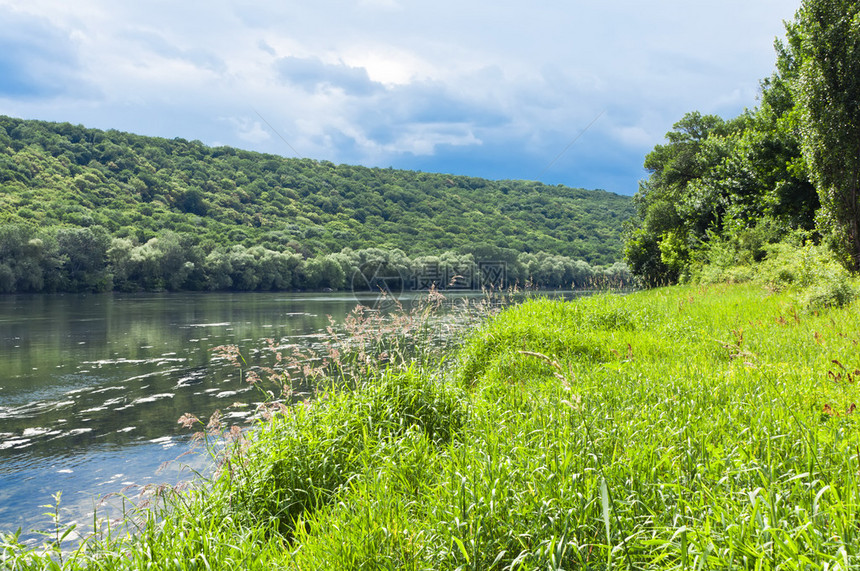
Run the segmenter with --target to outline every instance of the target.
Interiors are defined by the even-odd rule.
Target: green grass
[[[65,555],[49,546],[31,552],[9,540],[0,549],[0,565],[13,569],[44,568],[52,559],[63,569],[628,569],[846,569],[860,566],[860,481],[860,442],[854,405],[860,400],[860,322],[856,306],[810,311],[789,292],[773,294],[754,284],[662,288],[625,296],[601,295],[572,302],[533,300],[504,311],[468,337],[447,373],[413,364],[378,370],[350,389],[333,389],[260,427],[247,441],[237,441],[217,477],[196,491],[182,495],[164,492],[160,511],[139,513],[139,531],[95,538]]]

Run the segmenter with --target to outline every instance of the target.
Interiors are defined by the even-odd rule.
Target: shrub
[[[838,307],[848,304],[856,297],[857,293],[851,283],[851,277],[847,270],[838,262],[832,251],[822,245],[815,245],[809,242],[801,246],[787,241],[770,245],[768,256],[759,267],[757,280],[775,291],[794,290],[800,303],[809,309],[820,309],[828,307]]]
[[[814,284],[802,292],[800,299],[801,303],[806,307],[813,310],[818,309],[824,309],[832,307],[841,307],[850,303],[858,295],[855,289],[849,282],[847,276],[829,276],[819,282]]]

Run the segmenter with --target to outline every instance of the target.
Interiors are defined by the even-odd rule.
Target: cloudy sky
[[[783,35],[783,20],[791,20],[801,0],[542,0],[512,2],[505,0],[342,0],[222,1],[0,0],[0,114],[173,138],[178,137],[272,153],[345,163],[502,178],[524,179],[631,194],[636,191],[644,156],[686,112],[693,110],[730,117],[755,106],[759,80],[773,72],[773,38]]]

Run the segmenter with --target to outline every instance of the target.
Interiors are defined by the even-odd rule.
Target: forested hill
[[[353,249],[399,250],[408,257],[440,255],[444,252],[514,258],[523,253],[550,255],[604,266],[622,259],[621,224],[633,213],[632,199],[603,191],[593,191],[521,181],[496,181],[452,175],[341,165],[305,159],[291,159],[225,147],[209,147],[197,141],[148,137],[119,132],[0,116],[0,226],[27,232],[89,227],[134,249],[169,231],[199,249],[198,256],[239,246],[297,255],[305,260]]]

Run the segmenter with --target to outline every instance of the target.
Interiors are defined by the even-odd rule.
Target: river
[[[124,496],[132,501],[145,487],[193,480],[196,471],[205,471],[211,463],[205,450],[192,446],[193,430],[181,426],[177,420],[187,412],[205,421],[218,409],[227,425],[252,426],[255,407],[266,399],[260,387],[248,384],[240,371],[214,349],[227,345],[237,346],[250,367],[275,365],[275,351],[289,353],[291,348],[320,353],[325,342],[332,339],[331,325],[337,330],[358,304],[384,314],[393,300],[368,294],[212,293],[115,294],[0,296],[0,534],[22,531],[21,539],[30,544],[44,539],[36,530],[53,530],[46,507],[60,491],[60,520],[65,524],[77,523],[81,536],[93,530],[93,515],[116,517]],[[464,316],[480,305],[481,293],[449,292],[434,327],[434,336],[456,342],[471,322]],[[427,301],[427,293],[405,292],[398,297],[402,309],[408,311]],[[588,292],[555,292],[552,296],[579,296]],[[298,387],[294,399],[307,398],[306,388]]]
[[[50,519],[43,515],[55,492],[62,492],[62,520],[92,526],[92,515],[101,498],[121,492],[133,498],[143,486],[192,479],[190,468],[199,469],[207,463],[205,454],[180,456],[190,449],[191,430],[182,428],[176,421],[186,412],[205,420],[217,409],[232,423],[243,424],[263,397],[261,391],[242,381],[239,370],[213,353],[213,347],[236,344],[249,361],[271,366],[272,355],[263,339],[270,338],[282,345],[310,346],[321,343],[331,320],[338,325],[358,303],[352,294],[275,294],[233,293],[177,294],[32,295],[0,297],[0,533],[12,533],[21,527],[24,540],[35,541],[39,536],[33,530],[50,528]]]

